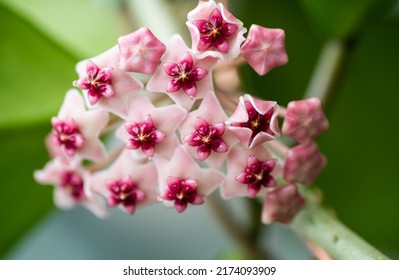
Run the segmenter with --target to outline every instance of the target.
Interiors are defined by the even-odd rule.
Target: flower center
[[[188,204],[192,204],[196,205],[204,203],[203,202],[202,196],[198,195],[197,188],[199,186],[199,182],[194,179],[185,179],[178,177],[169,176],[167,179],[168,188],[160,194],[160,197],[165,200],[174,201],[174,205],[176,209],[179,213],[183,212],[186,208]]]
[[[83,179],[77,174],[71,171],[68,171],[61,174],[61,180],[60,187],[66,191],[73,199],[75,202],[80,201],[85,199],[85,195],[83,189]]]
[[[241,172],[235,179],[239,182],[247,185],[248,192],[249,196],[253,198],[257,195],[260,190],[262,186],[267,188],[270,187],[275,187],[276,183],[275,179],[270,174],[274,168],[276,161],[273,159],[269,159],[265,161],[259,161],[254,155],[250,155],[247,160],[247,166],[244,171]]]
[[[222,153],[227,152],[228,148],[222,137],[225,131],[225,123],[218,123],[211,125],[205,120],[200,117],[197,117],[195,125],[195,131],[184,138],[184,142],[193,147],[197,147],[197,154],[199,159],[203,160],[207,159],[210,155],[212,150],[218,153]]]
[[[125,127],[127,131],[131,136],[127,143],[126,147],[129,149],[139,149],[140,147],[145,155],[151,158],[154,156],[155,150],[155,146],[163,141],[166,137],[166,135],[155,127],[152,119],[151,115],[147,115],[142,121],[138,123],[134,122],[126,122]]]
[[[81,148],[85,142],[83,137],[74,119],[70,119],[66,121],[54,117],[52,118],[53,134],[53,138],[58,146],[62,147],[67,155],[67,156],[72,157],[75,155],[77,149]]]
[[[110,195],[107,201],[108,206],[113,207],[121,204],[128,212],[132,214],[135,210],[137,203],[145,199],[147,195],[141,190],[137,187],[136,183],[132,180],[131,176],[127,176],[120,180],[110,180],[106,181],[106,185],[109,191],[110,191]]]

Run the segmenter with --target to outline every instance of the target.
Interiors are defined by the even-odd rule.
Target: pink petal
[[[226,23],[220,28],[221,33],[226,37],[230,36],[235,33],[238,29],[238,26],[234,24]]]
[[[103,83],[111,83],[111,80],[114,69],[111,67],[106,67],[104,68],[103,68],[99,71],[97,76],[97,80],[99,80]]]
[[[212,150],[213,150],[218,153],[223,153],[227,152],[228,148],[226,144],[223,140],[219,139],[221,140],[214,140],[211,142],[211,146]]]
[[[148,137],[153,141],[156,143],[160,143],[165,140],[167,136],[162,132],[158,130],[151,132]]]
[[[180,75],[180,71],[178,65],[175,63],[170,63],[166,62],[162,64],[162,66],[166,74],[173,77],[174,76],[178,76]]]
[[[168,82],[166,90],[168,93],[175,92],[179,91],[181,87],[181,81],[177,79],[172,79]]]
[[[138,123],[131,121],[129,121],[124,123],[125,128],[128,133],[134,136],[137,136],[140,132],[139,126]]]
[[[126,144],[126,148],[128,149],[132,149],[134,150],[138,149],[141,145],[141,142],[135,139],[129,139]]]
[[[256,197],[259,192],[261,187],[260,182],[256,181],[256,182],[249,184],[247,188],[248,194],[250,198],[252,198]]]
[[[183,140],[186,143],[191,146],[198,146],[202,144],[203,142],[200,136],[195,132],[186,136]]]
[[[204,135],[202,136],[208,135],[209,131],[209,125],[205,120],[200,117],[197,117],[196,120],[195,125],[195,129],[199,134]]]
[[[259,75],[264,75],[272,69],[278,66],[285,65],[288,61],[288,57],[285,50],[285,35],[283,30],[279,29],[271,29],[256,25],[252,25],[250,29],[246,40],[241,48],[241,55]]]
[[[222,15],[219,9],[215,8],[210,15],[209,18],[210,23],[215,27],[220,27],[222,25],[223,21]]]
[[[203,161],[207,159],[210,155],[211,154],[211,150],[207,144],[203,144],[197,148],[197,153],[199,160]]]
[[[90,88],[88,92],[88,98],[90,105],[94,105],[100,100],[100,96],[97,92],[92,89],[94,88]]]
[[[198,29],[200,33],[206,33],[210,31],[211,30],[211,26],[209,25],[208,21],[203,19],[201,19],[193,21],[193,25],[195,25]]]
[[[154,127],[153,118],[152,120],[151,114],[148,114],[142,119],[141,124],[145,124],[147,127],[152,128]],[[147,131],[142,131],[145,133],[147,133]]]
[[[115,206],[119,205],[120,202],[119,199],[116,198],[112,196],[109,196],[107,200],[107,205],[111,207],[115,207]]]
[[[96,77],[99,71],[100,70],[98,66],[90,60],[88,60],[86,65],[86,69],[87,75],[91,78],[92,78]]]
[[[155,72],[159,62],[166,49],[165,45],[155,37],[153,33],[148,28],[144,27],[132,33],[118,38],[118,42],[121,59],[120,63],[122,71],[135,72],[151,75]]]
[[[145,155],[149,158],[153,158],[154,156],[155,151],[155,147],[154,145],[150,143],[142,142],[141,145],[142,150]]]
[[[104,85],[99,85],[98,88],[99,92],[101,92],[101,95],[106,98],[110,98],[114,96],[115,94],[115,93],[112,86],[108,84],[102,84]]]
[[[212,125],[210,135],[214,137],[220,137],[224,134],[226,126],[227,125],[223,122],[219,123],[217,123]]]
[[[213,43],[213,35],[211,34],[209,35],[201,35],[199,41],[199,42],[197,47],[199,51],[203,51],[207,50],[212,47]]]
[[[189,78],[195,81],[199,81],[203,79],[208,73],[208,71],[202,68],[196,67],[195,68],[191,70],[189,74],[188,73]]]
[[[218,36],[220,37],[217,37],[215,43],[215,47],[221,52],[225,54],[228,53],[229,49],[229,44],[226,38],[222,36]]]
[[[178,177],[170,176],[167,179],[167,184],[168,186],[175,194],[180,192],[181,189],[182,179]]]
[[[252,182],[253,178],[252,174],[248,172],[244,171],[243,170],[240,174],[235,177],[235,179],[239,182],[243,184],[250,184],[248,183]]]
[[[200,205],[204,203],[204,201],[202,197],[200,195],[196,194],[195,193],[194,198],[193,197],[190,201],[191,204],[196,205]]]
[[[187,207],[187,202],[185,201],[176,199],[174,203],[174,206],[178,213],[182,213]]]
[[[261,162],[254,156],[256,155],[250,155],[248,158],[247,163],[247,167],[254,173],[259,173],[261,170],[261,166],[262,168]]]
[[[193,66],[193,59],[191,54],[189,53],[191,52],[186,52],[182,58],[179,63],[184,71],[188,71],[187,70],[192,68]]]
[[[183,91],[191,98],[195,98],[196,96],[197,91],[197,87],[195,82],[189,81],[190,82],[185,82],[183,85]]]
[[[128,205],[124,205],[124,209],[130,214],[131,214],[131,215],[135,213],[136,207],[136,205],[134,204],[130,204]]]

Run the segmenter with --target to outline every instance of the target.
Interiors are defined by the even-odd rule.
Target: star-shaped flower
[[[156,163],[159,178],[160,196],[166,206],[174,206],[176,210],[180,213],[184,211],[188,204],[198,205],[203,203],[206,196],[213,192],[218,185],[223,181],[224,177],[221,173],[212,169],[201,169],[184,148],[178,146],[170,161],[162,158],[157,158]]]
[[[261,218],[262,222],[266,224],[270,224],[276,221],[285,224],[289,224],[295,216],[302,208],[304,206],[305,202],[298,192],[296,185],[292,184],[290,184],[279,187],[273,191],[267,194],[263,207]]]
[[[299,182],[308,185],[312,184],[321,170],[326,166],[327,162],[325,156],[321,154],[315,142],[309,142],[309,143],[297,145],[289,150],[285,160],[284,169],[284,179],[289,182]]]
[[[328,121],[324,114],[321,104],[320,100],[317,98],[312,98],[308,99],[290,102],[287,107],[287,111],[282,128],[282,132],[286,135],[293,138],[301,143],[311,141],[315,139],[319,134],[328,129],[329,125]]]
[[[107,212],[100,198],[96,196],[92,196],[88,195],[90,176],[88,172],[81,166],[81,162],[79,160],[75,160],[68,162],[63,161],[61,158],[55,158],[47,163],[43,169],[35,171],[34,176],[36,181],[44,185],[52,185],[55,187],[54,192],[54,201],[57,207],[64,209],[70,209],[80,204],[84,206],[99,217],[107,217]]]
[[[227,158],[227,173],[225,182],[221,189],[222,198],[229,199],[236,197],[241,197],[248,196],[252,198],[260,194],[262,194],[268,189],[275,186],[275,178],[281,174],[281,167],[265,148],[264,146],[259,145],[251,149],[244,149],[241,147],[233,147],[229,152]]]
[[[92,176],[91,185],[92,190],[100,194],[106,198],[108,206],[111,207],[120,206],[125,211],[130,214],[133,214],[138,207],[142,207],[157,201],[158,192],[156,187],[157,181],[156,170],[154,162],[144,164],[138,164],[132,157],[129,151],[125,150],[109,168],[105,170],[97,172]]]
[[[93,108],[98,107],[103,108],[123,118],[127,117],[127,97],[137,92],[142,88],[142,84],[130,75],[122,71],[118,68],[119,58],[118,46],[114,46],[114,47],[100,55],[91,59],[80,62],[76,65],[76,70],[80,78],[74,82],[74,86],[81,88],[87,101],[89,108]]]
[[[246,94],[245,96],[241,96],[237,108],[229,120],[230,125],[228,129],[233,132],[245,147],[250,148],[266,141],[274,140],[279,136],[280,132],[278,126],[278,114],[279,108],[276,102],[270,101],[263,101]]]
[[[143,27],[132,33],[118,38],[118,43],[121,56],[120,61],[120,66],[123,71],[132,72],[136,72],[151,75],[155,72],[160,60],[166,49],[165,45],[154,36],[150,29]]]
[[[199,60],[192,57],[192,54],[180,35],[174,35],[168,44],[167,49],[160,65],[155,73],[149,81],[146,87],[147,90],[151,92],[163,92],[168,94],[170,98],[183,107],[188,110],[192,107],[195,99],[201,99],[207,93],[213,89],[211,73],[212,68],[216,65],[217,60],[210,58]]]
[[[185,118],[187,113],[183,108],[177,105],[171,105],[159,108],[155,108],[149,99],[143,95],[136,95],[131,98],[130,103],[130,112],[124,125],[119,128],[116,133],[117,137],[123,141],[128,149],[132,149],[136,158],[140,158],[147,157],[151,158],[158,155],[159,156],[170,157],[173,153],[174,149],[179,145],[177,137],[175,132],[180,124]]]
[[[54,157],[71,158],[77,155],[85,159],[96,161],[100,160],[106,155],[105,147],[99,139],[100,133],[108,122],[108,113],[104,110],[93,110],[87,111],[82,97],[78,91],[73,89],[68,91],[65,97],[64,102],[57,116],[52,118],[53,130],[47,143],[50,154]]]
[[[188,13],[188,20],[186,23],[190,32],[192,40],[192,47],[194,55],[198,58],[204,58],[209,56],[221,59],[225,62],[229,59],[238,57],[240,50],[240,46],[244,39],[243,35],[246,31],[241,21],[236,18],[224,7],[222,3],[216,3],[212,0],[208,1],[200,1],[197,7]]]
[[[248,189],[248,194],[250,198],[254,198],[259,192],[262,186],[268,188],[275,187],[277,183],[273,176],[269,174],[273,171],[276,164],[277,159],[269,159],[262,161],[257,158],[254,154],[248,156],[246,168],[238,175],[234,178],[239,182],[247,185]]]
[[[225,121],[227,120],[227,116],[224,111],[218,100],[213,92],[209,92],[204,98],[198,109],[189,113],[184,121],[179,128],[179,131],[184,143],[188,145],[188,150],[193,157],[196,157],[201,160],[205,160],[214,168],[220,168],[226,157],[228,149],[237,141],[232,133],[226,129]]]
[[[288,57],[285,50],[285,32],[281,29],[271,29],[256,25],[251,25],[247,38],[241,48],[241,55],[259,75],[264,75],[272,69],[285,64],[288,62]]]

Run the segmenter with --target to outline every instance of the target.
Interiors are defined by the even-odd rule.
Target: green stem
[[[361,260],[372,259],[377,260],[390,259],[369,244],[321,207],[317,205],[309,203],[296,217],[290,226],[307,240],[309,240],[323,249],[332,257],[336,259]]]
[[[341,84],[346,70],[349,63],[352,51],[354,48],[356,41],[355,39],[331,39],[324,44],[321,53],[305,94],[304,98],[316,97],[320,99],[325,110],[328,110],[332,107],[334,102],[337,97],[338,88]]]

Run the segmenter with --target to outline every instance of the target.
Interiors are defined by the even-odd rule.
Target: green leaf
[[[301,0],[301,3],[306,13],[311,21],[311,25],[328,36],[337,37],[349,37],[360,31],[361,31],[374,24],[384,17],[388,11],[392,9],[395,0],[354,0],[350,1],[344,0]]]
[[[66,90],[70,88],[72,80],[76,78],[74,71],[75,59],[58,45],[46,37],[26,21],[22,19],[10,10],[0,5],[0,24],[3,28],[0,38],[0,138],[1,155],[0,160],[1,179],[0,196],[3,200],[0,204],[0,256],[4,255],[11,247],[52,205],[51,188],[38,186],[33,179],[33,170],[42,168],[48,158],[44,145],[44,137],[50,130],[50,117],[56,114],[61,104]]]

